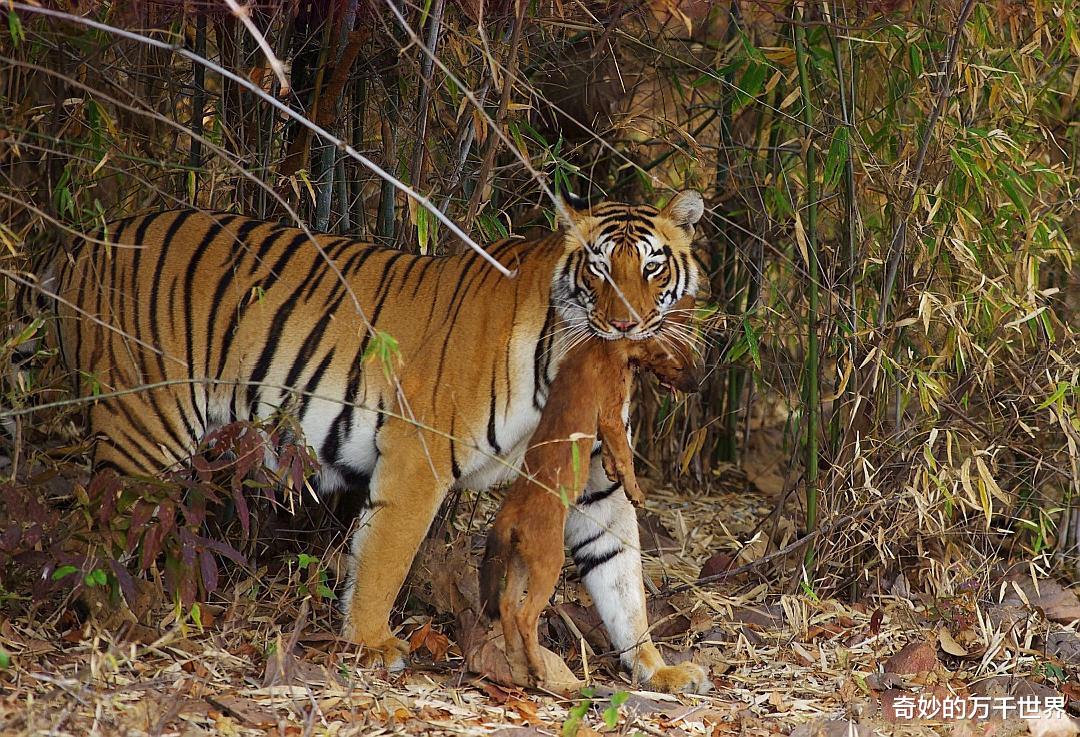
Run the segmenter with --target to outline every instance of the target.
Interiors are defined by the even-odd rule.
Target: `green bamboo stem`
[[[848,148],[844,163],[844,182],[845,214],[843,225],[844,241],[846,246],[844,283],[846,288],[849,337],[846,344],[851,373],[844,393],[845,401],[849,406],[853,406],[859,383],[856,356],[856,342],[854,337],[858,332],[858,317],[856,288],[857,260],[856,230],[858,218],[858,206],[856,201],[852,147],[854,140],[854,79],[848,88],[841,50],[831,25],[834,21],[828,2],[823,2],[823,11],[827,36],[831,47],[838,85],[842,124],[848,129]],[[834,411],[830,425],[830,436],[832,452],[838,455],[841,430],[842,412]],[[851,41],[847,40],[847,48],[851,49]]]
[[[802,23],[805,19],[805,7],[800,6],[798,23],[793,24],[794,42],[803,109],[802,115],[807,139],[805,147],[806,189],[806,217],[805,228],[808,272],[807,349],[804,364],[804,397],[806,422],[805,447],[806,480],[807,490],[806,529],[808,534],[816,530],[818,514],[818,428],[820,421],[819,394],[819,348],[817,332],[818,324],[820,274],[816,235],[817,215],[817,155],[812,141],[813,125],[805,33]],[[805,565],[808,577],[812,571],[815,554],[815,545],[810,545],[806,550]]]
[[[205,67],[199,64],[194,64],[194,94],[192,104],[191,138],[189,159],[191,170],[190,174],[183,175],[193,177],[192,196],[192,205],[197,205],[198,185],[199,172],[202,168],[202,144],[203,122],[206,102]],[[206,11],[201,11],[196,17],[195,53],[201,56],[206,56]]]

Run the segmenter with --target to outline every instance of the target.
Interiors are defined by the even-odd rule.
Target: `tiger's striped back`
[[[517,343],[537,344],[545,323],[555,319],[547,304],[551,275],[565,248],[557,236],[539,243],[503,242],[491,250],[496,257],[521,269],[518,279],[506,280],[474,253],[444,258],[408,254],[343,237],[317,235],[314,242],[301,230],[234,215],[179,211],[128,219],[109,226],[108,246],[88,240],[58,266],[60,342],[66,364],[87,375],[107,394],[142,387],[146,390],[97,402],[90,423],[108,435],[96,452],[99,464],[126,473],[152,473],[184,459],[206,430],[231,420],[261,417],[287,405],[331,474],[368,471],[376,458],[371,435],[383,412],[398,410],[394,387],[380,363],[362,359],[375,335],[365,323],[396,340],[400,361],[393,372],[417,421],[457,434],[479,423],[483,438],[495,453],[519,438],[498,439],[498,410],[511,411]],[[552,367],[537,354],[530,389],[537,405]],[[481,407],[453,400],[458,392],[472,392],[481,375],[488,401]],[[459,476],[468,453],[452,449],[449,474]],[[454,356],[455,350],[468,352],[469,362]]]

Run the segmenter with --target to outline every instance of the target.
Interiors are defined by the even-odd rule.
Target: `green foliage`
[[[384,331],[375,330],[363,353],[362,360],[366,362],[373,360],[377,360],[383,371],[385,377],[389,380],[393,374],[395,365],[401,358],[400,350],[397,340]]]
[[[624,691],[618,691],[613,693],[609,701],[609,706],[603,712],[602,716],[605,724],[609,730],[613,730],[617,725],[621,706],[627,701],[629,694]]]
[[[564,720],[561,731],[562,737],[575,737],[583,723],[584,719],[592,705],[595,693],[592,688],[586,688],[581,691],[582,698],[570,709],[567,718]]]
[[[304,574],[296,590],[300,597],[313,596],[321,600],[333,600],[338,597],[329,586],[329,572],[321,566],[319,558],[305,553],[297,554],[296,563],[297,569]]]

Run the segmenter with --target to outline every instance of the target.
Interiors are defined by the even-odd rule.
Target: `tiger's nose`
[[[608,321],[612,327],[617,330],[624,333],[628,332],[636,326],[636,322],[629,320],[615,320],[613,319]]]

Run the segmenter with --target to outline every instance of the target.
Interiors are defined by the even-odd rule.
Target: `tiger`
[[[473,251],[441,256],[413,254],[346,236],[322,234],[235,214],[184,209],[126,218],[78,239],[54,259],[42,289],[53,299],[60,361],[76,376],[92,376],[96,396],[88,411],[93,469],[123,475],[152,475],[184,464],[203,437],[224,424],[288,413],[318,458],[317,487],[321,495],[340,490],[363,496],[351,539],[342,605],[342,637],[358,645],[362,665],[402,669],[410,647],[389,628],[393,605],[444,496],[453,488],[488,489],[513,479],[567,347],[582,339],[645,340],[664,333],[676,302],[697,293],[704,276],[691,244],[705,205],[698,191],[680,191],[662,208],[608,201],[582,205],[566,197],[558,229],[527,239],[504,238],[486,251],[514,273],[508,279]],[[691,663],[666,665],[649,636],[635,513],[618,482],[610,482],[595,448],[587,487],[568,517],[564,539],[624,666],[638,682],[671,691],[699,691],[707,687],[704,669]]]

